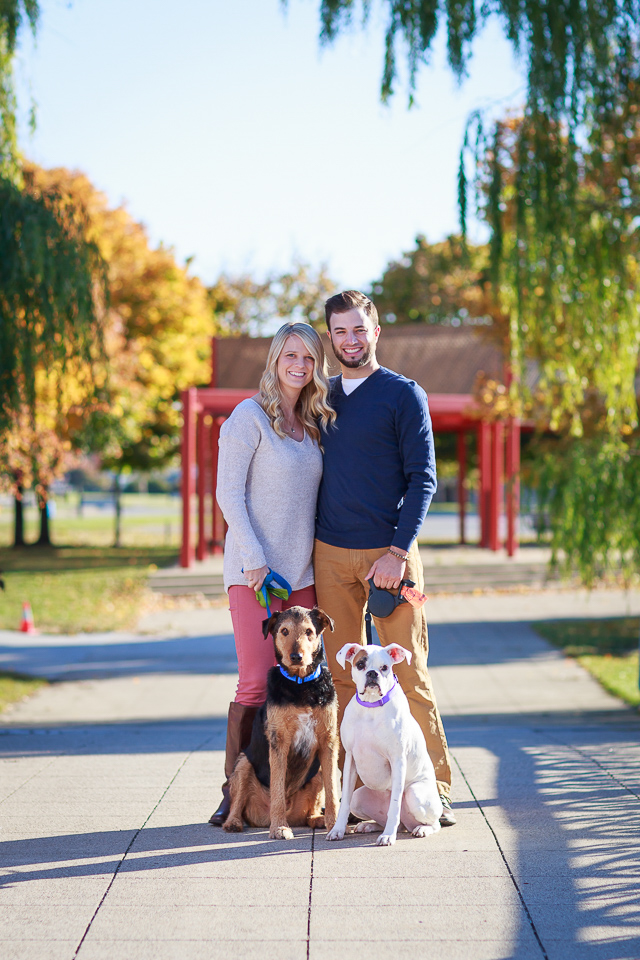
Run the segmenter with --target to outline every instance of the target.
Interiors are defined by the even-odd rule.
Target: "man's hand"
[[[245,578],[249,587],[253,588],[256,592],[259,591],[263,584],[265,578],[269,571],[269,567],[265,565],[260,568],[253,570],[248,570],[244,572]]]
[[[384,589],[395,589],[399,587],[404,575],[406,567],[406,562],[401,560],[390,553],[386,553],[376,560],[371,567],[365,579],[369,580],[372,576],[376,587]]]

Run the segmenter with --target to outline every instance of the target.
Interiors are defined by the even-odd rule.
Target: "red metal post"
[[[196,552],[196,558],[200,561],[204,560],[207,554],[207,548],[205,530],[206,486],[207,471],[206,466],[206,448],[205,444],[206,434],[205,414],[200,412],[197,419],[197,443],[196,452],[197,474],[198,516],[198,536]]]
[[[182,479],[181,483],[182,503],[182,543],[180,555],[180,567],[189,567],[194,559],[194,551],[191,533],[191,505],[194,488],[196,433],[195,413],[197,394],[196,388],[191,388],[182,392],[183,422],[182,447]]]
[[[211,429],[211,455],[212,461],[211,465],[212,499],[212,554],[217,555],[222,554],[224,537],[223,520],[221,512],[216,499],[217,477],[218,458],[219,452],[218,444],[221,424],[225,421],[223,417],[214,417]]]
[[[213,336],[211,344],[211,377],[210,388],[216,388],[218,379],[217,373],[218,363],[217,337]]]
[[[465,486],[466,474],[466,435],[464,431],[460,431],[457,435],[458,480],[459,525],[460,532],[459,537],[460,544],[466,544],[465,531],[466,490]]]
[[[480,519],[480,546],[487,549],[489,545],[491,473],[490,457],[491,451],[491,431],[490,424],[483,420],[478,424],[478,439],[479,480],[478,489],[478,508]]]
[[[502,421],[495,421],[491,426],[492,439],[491,462],[490,520],[489,527],[489,546],[491,550],[496,551],[500,548],[500,522],[502,509],[503,495],[504,449],[504,430]]]
[[[507,552],[510,557],[514,556],[518,546],[517,523],[519,512],[520,486],[519,478],[520,462],[520,419],[511,417],[507,426],[506,449],[506,477],[507,483],[506,496],[507,518]]]

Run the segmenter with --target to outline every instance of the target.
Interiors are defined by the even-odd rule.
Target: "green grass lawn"
[[[538,633],[569,656],[573,657],[595,677],[606,690],[634,707],[640,705],[640,691],[638,686],[639,666],[638,646],[640,631],[640,617],[623,617],[612,619],[596,619],[573,621],[552,621],[538,622],[533,625]]]
[[[47,682],[43,679],[23,676],[19,674],[0,672],[0,714],[10,704],[16,702],[33,693]]]
[[[0,629],[19,629],[23,602],[31,604],[37,630],[48,632],[104,631],[131,627],[136,622],[146,590],[146,583],[150,567],[169,566],[177,561],[180,530],[180,502],[178,498],[162,494],[124,494],[122,500],[121,547],[113,548],[114,521],[113,508],[87,504],[79,511],[79,495],[74,493],[56,499],[56,512],[50,523],[53,548],[34,546],[39,531],[39,517],[34,503],[25,501],[25,538],[29,547],[12,549],[13,503],[5,497],[0,507],[0,569],[7,589],[0,596]]]
[[[121,543],[126,546],[158,546],[178,548],[181,535],[181,498],[163,494],[122,494]],[[51,536],[54,543],[61,543],[71,546],[111,546],[114,541],[114,516],[112,503],[106,501],[103,507],[90,502],[79,511],[79,495],[74,492],[55,499],[55,516],[50,520]],[[11,545],[13,532],[13,505],[9,498],[4,498],[0,508],[0,547]],[[25,502],[25,540],[31,544],[37,539],[39,531],[39,515],[34,503],[30,499]],[[86,494],[90,498],[96,495]]]
[[[171,548],[156,547],[122,548],[64,546],[52,548],[39,548],[32,546],[22,549],[0,548],[0,564],[6,589],[0,595],[0,629],[19,629],[23,603],[28,602],[32,609],[36,628],[44,632],[65,633],[104,631],[132,627],[137,619],[147,590],[146,583],[150,569],[174,564],[178,554]]]
[[[23,603],[28,602],[32,608],[36,629],[48,633],[68,633],[106,631],[134,627],[149,591],[146,586],[149,570],[177,563],[180,531],[180,502],[174,497],[163,495],[123,495],[122,548],[113,548],[114,524],[113,512],[89,505],[79,515],[77,494],[56,501],[56,516],[51,521],[51,535],[55,546],[39,548],[33,545],[18,549],[12,549],[13,506],[5,498],[0,506],[0,568],[6,589],[0,592],[0,629],[19,630]],[[36,691],[47,681],[0,671],[0,711]],[[38,512],[31,504],[25,506],[25,539],[32,545],[38,535]]]

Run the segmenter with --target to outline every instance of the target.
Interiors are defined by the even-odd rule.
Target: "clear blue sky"
[[[456,181],[458,154],[466,116],[476,107],[493,104],[494,113],[523,102],[525,81],[496,22],[488,25],[476,45],[468,79],[459,88],[445,63],[444,37],[440,34],[429,65],[420,74],[416,108],[407,111],[407,89],[401,82],[390,108],[378,102],[384,36],[377,6],[365,31],[357,29],[323,50],[318,44],[318,0],[289,0],[286,12],[276,0],[98,0],[42,0],[42,18],[35,48],[25,35],[17,67],[23,105],[31,94],[38,106],[38,128],[32,138],[24,126],[21,144],[26,154],[43,165],[82,169],[114,205],[124,201],[133,216],[146,224],[153,241],[173,246],[180,259],[194,255],[193,270],[209,283],[222,271],[286,269],[296,255],[316,265],[325,260],[339,285],[362,288],[380,275],[387,262],[411,247],[417,232],[436,242],[457,228]]]

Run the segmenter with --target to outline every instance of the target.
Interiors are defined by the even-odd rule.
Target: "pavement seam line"
[[[496,834],[484,810],[476,796],[468,780],[463,771],[458,759],[454,756],[453,758],[459,771],[486,823],[493,837],[499,852],[502,858],[518,896],[533,933],[541,949],[544,960],[549,960],[548,955],[536,928],[535,924],[526,904],[522,891],[520,889]]]
[[[76,960],[90,930],[113,885],[118,874],[131,848],[157,809],[184,767],[190,758],[216,737],[210,736],[200,744],[188,753],[165,788],[162,794],[141,826],[136,831],[117,866],[109,883],[76,948],[72,960]]]
[[[23,787],[62,757],[70,754],[61,753],[51,758],[45,765],[35,772],[12,791],[0,800],[0,803],[4,803],[22,789]]]
[[[310,880],[309,891],[307,930],[307,945],[306,954],[307,960],[309,960],[310,954],[310,932],[311,922],[312,896],[314,869],[315,838],[316,832],[315,827],[312,831],[311,848]]]
[[[635,798],[640,800],[640,795],[621,780],[605,766],[600,761],[586,753],[580,748],[570,743],[564,741],[552,734],[549,736],[548,731],[544,731],[545,735],[556,743],[576,753],[586,761],[596,766],[607,776]],[[543,733],[542,729],[534,731],[539,734]]]

